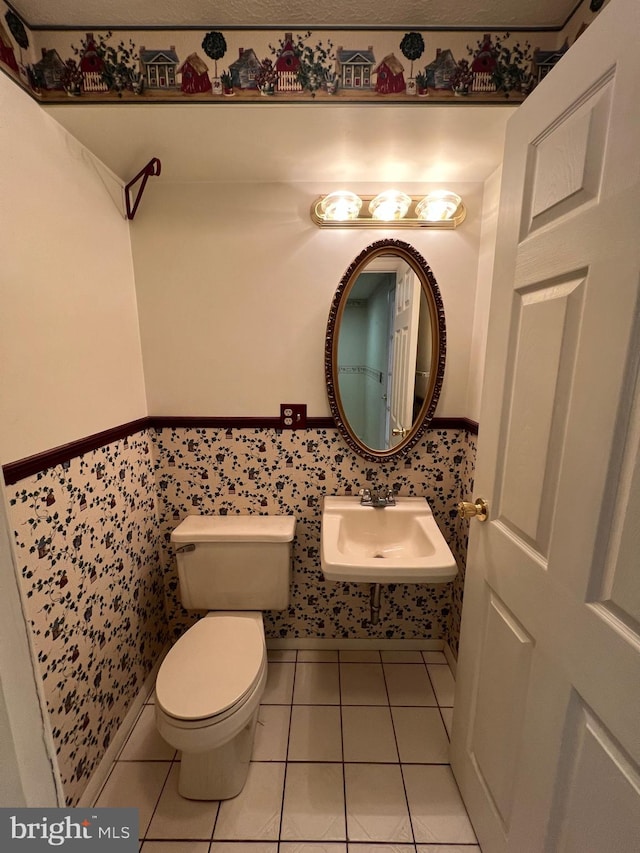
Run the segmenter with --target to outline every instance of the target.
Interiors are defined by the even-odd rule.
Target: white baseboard
[[[297,638],[285,639],[267,638],[266,643],[268,649],[343,650],[404,650],[408,651],[417,650],[444,651],[445,644],[443,640],[427,640],[415,639],[411,640],[375,639],[345,639],[341,638],[331,639]]]
[[[442,650],[446,658],[454,678],[456,678],[457,664],[457,659],[454,655],[453,652],[448,643],[444,643],[443,649]]]
[[[154,688],[157,674],[161,663],[169,649],[168,645],[162,653],[130,707],[123,721],[99,764],[88,783],[77,807],[91,808],[97,799],[108,777],[114,763],[135,724],[147,698]]]

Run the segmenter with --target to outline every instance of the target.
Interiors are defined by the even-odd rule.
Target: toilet
[[[296,520],[293,516],[240,515],[236,516],[188,516],[170,534],[177,560],[181,602],[185,608],[210,611],[179,638],[162,662],[156,680],[156,724],[163,739],[181,752],[178,793],[187,799],[217,800],[235,797],[244,786],[248,772],[258,711],[267,676],[267,660],[262,611],[284,609],[289,605],[292,549]]]

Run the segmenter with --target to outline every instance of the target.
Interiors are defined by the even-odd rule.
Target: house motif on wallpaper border
[[[406,86],[404,76],[404,67],[393,53],[386,56],[374,69],[376,76],[375,92],[384,95],[399,94],[406,92]]]
[[[437,91],[450,91],[453,87],[453,81],[458,65],[450,49],[445,49],[437,48],[435,59],[425,67],[425,72],[427,88]]]
[[[246,49],[240,46],[238,59],[229,65],[229,69],[232,79],[233,86],[243,90],[257,90],[257,76],[261,68],[261,64],[253,48]]]
[[[98,50],[96,42],[92,33],[87,33],[85,43],[80,55],[79,67],[82,74],[82,88],[84,92],[90,93],[107,92],[109,88],[104,79],[104,75],[105,65],[103,57]]]
[[[1,22],[0,24],[0,63],[4,64],[7,68],[11,69],[15,74],[19,74],[19,68],[16,60],[14,50],[10,38]]]
[[[276,87],[278,92],[300,92],[304,89],[299,78],[301,67],[301,59],[294,47],[292,33],[285,33],[284,42],[277,55],[275,64],[275,68],[277,75],[277,82]]]
[[[472,91],[478,93],[491,92],[495,92],[496,88],[493,76],[497,66],[497,60],[495,54],[495,49],[489,34],[485,34],[481,43],[473,58],[471,65],[471,69],[473,76]]]
[[[372,44],[366,50],[358,49],[345,49],[341,47],[337,47],[337,71],[340,88],[347,90],[360,90],[371,89],[373,70],[375,66],[375,58]]]
[[[42,59],[35,63],[33,67],[37,79],[41,80],[44,87],[49,90],[63,91],[64,87],[65,64],[59,55],[57,50],[42,48]]]
[[[562,58],[569,48],[568,42],[565,41],[564,45],[559,50],[545,51],[538,49],[535,50],[533,56],[535,82],[538,83],[549,73],[558,61]]]
[[[212,90],[212,84],[208,72],[208,66],[198,54],[194,52],[187,57],[177,70],[177,74],[181,79],[181,91],[186,94],[197,94],[210,93]]]
[[[139,47],[139,54],[141,67],[144,76],[145,86],[150,89],[165,90],[175,88],[177,81],[177,68],[179,64],[179,59],[176,53],[175,46],[171,45],[168,49],[148,49],[144,46]]]
[[[228,93],[253,101],[266,93],[295,101],[338,99],[373,102],[411,101],[420,93],[423,103],[444,103],[454,96],[467,95],[467,102],[501,103],[509,97],[513,103],[522,100],[564,54],[568,44],[559,49],[532,48],[518,33],[487,33],[473,46],[463,43],[474,38],[472,32],[450,31],[451,44],[446,45],[446,31],[382,31],[367,35],[380,42],[363,47],[336,47],[335,54],[329,37],[333,31],[285,31],[276,48],[265,42],[270,30],[248,30],[211,31],[202,39],[202,30],[183,30],[170,34],[176,43],[153,48],[134,44],[135,31],[119,31],[120,44],[114,44],[112,31],[87,32],[79,48],[73,45],[74,32],[28,31],[4,1],[6,26],[0,24],[0,67],[41,101],[58,101],[69,96],[98,103],[116,98],[126,100],[144,98],[159,103],[188,98],[223,104]],[[237,56],[218,77],[218,62],[225,55]],[[417,66],[426,45],[432,58],[421,69]],[[199,49],[215,62],[214,73]],[[553,34],[544,33],[540,34],[550,46]],[[357,30],[350,30],[350,37],[357,39]],[[63,46],[66,37],[70,39],[68,51]],[[435,47],[436,37],[445,43]],[[251,45],[238,47],[240,40]],[[21,62],[15,59],[20,48]],[[455,59],[466,51],[466,58]],[[399,56],[411,62],[409,67]]]

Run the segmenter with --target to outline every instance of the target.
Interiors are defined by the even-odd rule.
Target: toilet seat
[[[261,612],[213,612],[198,621],[173,646],[161,664],[156,681],[156,700],[160,710],[179,727],[208,726],[233,714],[246,702],[264,676],[266,665],[266,652]]]

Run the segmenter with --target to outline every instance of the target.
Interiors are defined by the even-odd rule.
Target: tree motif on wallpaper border
[[[291,29],[272,44],[273,30],[191,30],[105,31],[86,32],[82,38],[74,31],[35,30],[29,34],[13,11],[8,10],[4,16],[12,36],[0,23],[0,67],[43,102],[67,102],[70,97],[83,102],[143,101],[153,103],[206,101],[210,103],[249,102],[322,102],[337,99],[375,103],[403,102],[426,103],[491,103],[518,102],[524,99],[568,49],[568,43],[555,50],[556,32],[538,32],[533,35],[545,45],[534,49],[523,33],[489,32],[478,38],[477,33],[456,31],[370,31],[363,29],[316,31]],[[13,42],[17,32],[22,33],[18,63]],[[30,44],[29,59],[21,53]],[[146,46],[153,37],[158,47]]]

